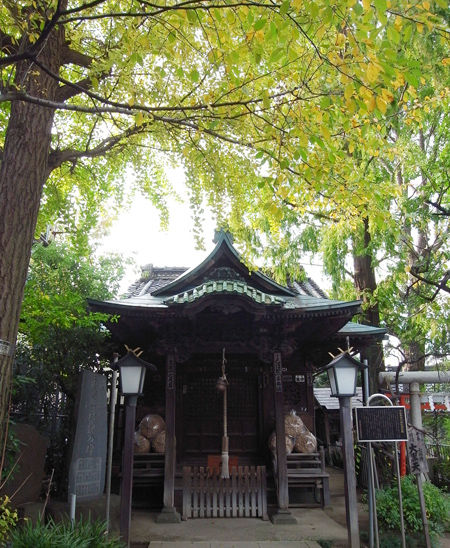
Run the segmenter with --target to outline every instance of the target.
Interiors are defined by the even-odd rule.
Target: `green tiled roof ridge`
[[[225,258],[225,263],[219,266],[228,266],[242,271],[244,277],[252,275],[255,283],[262,287],[261,292],[266,289],[279,295],[290,296],[295,296],[295,291],[285,286],[279,284],[258,270],[249,271],[238,251],[233,247],[231,235],[222,230],[217,232],[215,240],[216,246],[212,252],[197,266],[190,269],[168,284],[158,288],[151,293],[157,297],[173,297],[176,291],[189,291],[189,289],[185,290],[183,286],[188,287],[192,283],[199,283],[199,277],[207,276],[212,267],[217,267],[216,261],[218,257]]]
[[[254,288],[245,282],[234,280],[211,280],[178,294],[172,296],[162,301],[167,305],[190,303],[206,295],[221,293],[226,293],[239,295],[248,297],[257,303],[268,305],[283,305],[285,300],[277,296],[265,293],[262,291]]]

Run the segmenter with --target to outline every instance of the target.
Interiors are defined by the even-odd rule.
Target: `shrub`
[[[124,544],[119,539],[110,537],[106,535],[106,525],[102,522],[78,521],[73,525],[68,521],[64,521],[57,523],[51,520],[47,523],[38,522],[33,525],[29,520],[21,527],[16,529],[11,536],[11,544],[13,548],[60,548],[124,548]]]
[[[18,516],[16,510],[11,509],[10,504],[10,500],[8,496],[4,496],[0,498],[0,546],[3,546],[5,542],[16,525],[18,520]]]
[[[434,536],[441,535],[448,529],[449,523],[449,515],[450,503],[448,495],[430,482],[424,482],[423,487],[427,516],[430,534]],[[408,534],[417,534],[423,528],[417,487],[413,476],[405,476],[401,481],[403,506],[405,529]],[[390,488],[376,491],[377,511],[380,529],[386,531],[391,530],[400,531],[400,523],[399,504],[397,486]]]
[[[450,484],[450,460],[445,460],[447,461],[442,460],[442,461],[435,462],[432,466],[433,476],[433,483],[440,487],[444,487]]]

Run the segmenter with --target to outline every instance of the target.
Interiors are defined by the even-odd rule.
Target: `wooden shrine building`
[[[122,350],[124,344],[143,349],[142,357],[157,366],[158,375],[146,378],[144,398],[138,404],[137,417],[147,413],[158,413],[164,417],[166,424],[166,444],[163,472],[163,517],[178,520],[183,466],[206,466],[221,454],[223,429],[223,395],[216,390],[217,379],[222,375],[222,353],[225,348],[228,405],[227,410],[230,464],[241,466],[266,466],[268,480],[275,476],[277,516],[289,516],[289,491],[284,426],[284,416],[292,410],[296,411],[311,432],[315,433],[314,414],[313,373],[329,361],[328,351],[334,352],[350,338],[350,344],[364,355],[364,350],[371,341],[382,338],[386,330],[349,322],[360,309],[360,301],[344,302],[330,299],[310,280],[281,285],[257,271],[249,271],[233,246],[231,236],[223,231],[216,233],[216,247],[202,263],[191,269],[158,269],[150,267],[132,288],[128,297],[117,301],[90,301],[90,308],[119,316],[117,321],[108,325],[118,350]],[[272,472],[268,438],[276,430],[276,470]]]

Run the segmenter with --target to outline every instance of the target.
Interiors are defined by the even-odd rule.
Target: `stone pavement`
[[[146,511],[133,511],[131,529],[132,548],[309,548],[320,548],[319,541],[326,541],[333,547],[347,547],[347,533],[345,517],[344,481],[342,470],[329,469],[330,475],[331,506],[325,510],[318,508],[292,508],[291,512],[296,519],[297,524],[277,524],[259,519],[247,518],[192,519],[176,524],[155,523],[157,514]],[[367,529],[367,515],[364,506],[359,507],[360,529]]]
[[[131,527],[131,539],[133,543],[138,543],[139,548],[144,548],[146,542],[152,548],[181,548],[185,546],[195,546],[207,548],[211,545],[215,548],[224,547],[228,548],[245,546],[254,548],[274,546],[303,546],[299,543],[308,541],[304,548],[317,547],[317,543],[311,543],[310,541],[324,540],[344,542],[347,538],[347,529],[332,519],[321,509],[300,508],[291,510],[298,524],[274,524],[270,521],[252,518],[191,519],[177,524],[163,524],[155,522],[156,514],[149,514],[145,512],[133,512]]]
[[[190,547],[201,548],[320,548],[320,545],[314,541],[273,541],[251,542],[240,541],[238,542],[185,542],[187,541],[177,542],[151,541],[148,548],[186,548]]]

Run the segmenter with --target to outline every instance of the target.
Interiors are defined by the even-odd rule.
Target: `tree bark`
[[[371,240],[368,222],[367,216],[363,221],[362,242],[354,242],[353,260],[354,266],[354,284],[359,297],[363,302],[363,323],[377,327],[380,322],[379,308],[377,301],[371,302],[371,299],[377,287],[377,285],[370,247]],[[368,360],[369,368],[369,385],[371,394],[378,389],[378,373],[384,370],[384,363],[383,350],[381,341],[375,341],[365,347],[362,358]]]
[[[51,131],[54,115],[54,110],[23,102],[12,102],[0,170],[0,339],[15,345],[17,334],[21,305],[42,192],[48,172],[47,165],[51,139]],[[58,83],[31,62],[23,61],[16,66],[15,85],[32,95],[54,100],[57,93]],[[13,355],[0,355],[0,449],[4,445],[10,388]],[[62,26],[50,33],[37,59],[54,73],[59,72],[64,41],[64,31]]]

